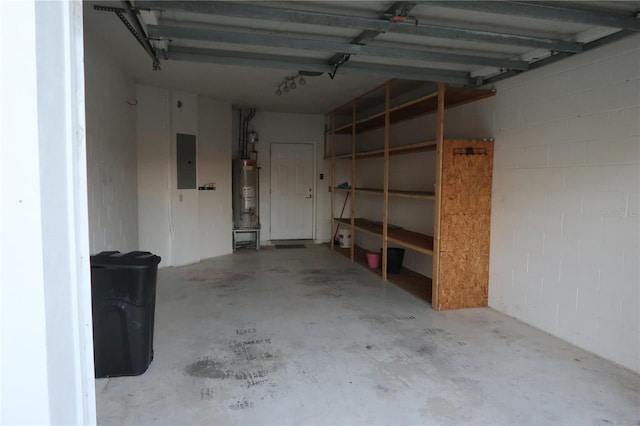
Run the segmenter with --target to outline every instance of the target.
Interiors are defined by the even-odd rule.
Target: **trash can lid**
[[[90,257],[91,266],[105,267],[112,266],[123,266],[131,268],[142,267],[149,267],[158,265],[161,261],[161,257],[155,255],[150,252],[142,251],[134,251],[127,253],[121,253],[118,251],[104,251],[96,255]]]

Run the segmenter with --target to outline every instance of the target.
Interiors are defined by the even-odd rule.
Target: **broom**
[[[350,195],[350,192],[347,192],[343,206],[341,213],[339,218],[341,219],[343,215],[346,205],[347,202]],[[338,243],[337,239],[336,238],[339,228],[340,225],[338,223],[338,227],[337,225],[333,238],[334,244]]]

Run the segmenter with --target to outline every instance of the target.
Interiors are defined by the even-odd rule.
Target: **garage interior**
[[[161,257],[156,298],[155,358],[144,375],[94,380],[98,424],[634,424],[640,423],[640,1],[513,2],[509,1],[270,1],[248,2],[160,1],[82,3],[88,252],[147,250]],[[243,196],[252,198],[247,213],[252,224],[238,233],[234,161],[255,160],[257,181]],[[401,273],[390,273],[388,248],[405,248]],[[368,268],[366,253],[381,253],[380,269]],[[50,361],[68,340],[50,338]],[[56,311],[50,289],[44,298],[47,319]],[[90,419],[93,391],[80,396]],[[183,159],[181,139],[196,142]],[[71,358],[61,370],[78,368],[82,361]],[[54,51],[41,37],[38,49]],[[67,380],[49,373],[51,384]],[[83,302],[71,298],[70,312],[77,307]]]
[[[635,373],[487,307],[436,312],[424,302],[324,246],[311,244],[306,249],[243,250],[183,267],[160,269],[158,285],[154,346],[156,355],[148,370],[140,376],[96,379],[98,424],[236,424],[259,425],[288,424],[357,425],[384,424],[634,424],[638,415],[638,377]]]

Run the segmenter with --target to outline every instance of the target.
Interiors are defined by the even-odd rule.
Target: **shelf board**
[[[390,188],[389,193],[389,197],[401,198],[416,199],[431,200],[435,200],[435,192],[419,191],[391,190]],[[356,187],[355,190],[357,194],[364,194],[383,195],[383,189],[374,188],[370,188]],[[333,190],[336,192],[350,192],[351,188],[334,187]]]
[[[416,153],[420,152],[435,151],[437,146],[437,141],[427,141],[418,143],[393,147],[389,147],[389,156]],[[356,158],[372,158],[384,156],[384,149],[370,151],[356,152]],[[348,154],[335,155],[335,159],[349,159],[353,156],[349,152]],[[332,159],[331,155],[324,158],[327,159]]]
[[[407,268],[403,267],[399,274],[387,274],[388,281],[420,299],[425,300],[431,303],[432,297],[432,279]],[[381,278],[381,269],[372,269],[368,267],[368,263],[366,257],[367,250],[356,245],[354,248],[355,262],[364,267],[369,271]],[[350,248],[342,248],[334,245],[334,250],[348,258],[350,257]]]
[[[429,94],[389,109],[390,119],[390,123],[395,123],[413,118],[422,115],[432,114],[436,112],[438,103],[437,92]],[[452,88],[447,88],[445,92],[445,109],[451,108],[471,102],[491,97],[495,95],[495,91],[477,90],[471,90]],[[362,132],[378,128],[384,127],[385,123],[385,113],[377,113],[373,115],[356,120],[356,132]],[[349,123],[332,130],[329,130],[328,133],[334,132],[338,134],[351,134],[353,123]]]
[[[409,269],[403,267],[400,274],[387,274],[388,281],[419,298],[428,301],[430,304],[432,300],[432,279]]]
[[[435,192],[419,191],[415,191],[393,190],[389,189],[389,197],[402,198],[416,199],[433,200],[435,199]],[[356,193],[362,193],[379,195],[383,195],[383,190],[376,188],[364,188],[356,187]]]
[[[375,236],[382,237],[382,226],[366,219],[356,218],[355,221],[355,227],[360,230],[371,234]],[[351,226],[351,219],[349,218],[343,219],[345,218],[335,218],[336,221],[344,225]]]
[[[388,230],[388,241],[396,243],[410,249],[427,254],[433,255],[433,237],[428,235],[402,229],[400,230]]]
[[[419,143],[394,147],[389,147],[389,156],[396,155],[409,154],[413,153],[431,151],[435,151],[437,146],[437,141],[428,141]],[[368,158],[379,157],[384,156],[384,148],[379,150],[360,152],[356,152],[356,158]]]
[[[433,255],[433,237],[428,235],[402,229],[393,230],[388,228],[387,235],[388,242],[392,242],[407,248],[426,254]],[[382,225],[373,222],[362,218],[355,218],[355,228],[376,236],[382,237],[383,229]],[[335,218],[337,222],[348,226],[352,223],[350,218],[344,219]]]
[[[408,154],[432,151],[435,151],[437,147],[437,141],[427,141],[418,143],[393,147],[389,149],[389,156]],[[384,157],[384,149],[379,149],[377,150],[356,152],[355,159],[364,158],[369,158]],[[482,139],[474,138],[454,139],[445,137],[444,142],[457,141],[466,141],[470,142],[489,141],[493,141],[492,138],[486,138]],[[336,155],[334,159],[351,159],[352,155],[350,152],[346,154]],[[333,158],[329,155],[324,157],[325,160],[330,160]]]
[[[351,134],[351,128],[352,124],[350,123],[337,127],[335,130],[335,133],[342,134]],[[330,130],[327,132],[329,133],[332,131]]]

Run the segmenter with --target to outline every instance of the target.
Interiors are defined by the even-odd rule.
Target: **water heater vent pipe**
[[[249,124],[255,115],[255,108],[250,108],[247,116],[242,119],[242,110],[240,110],[241,123],[240,148],[241,159],[248,159],[248,142],[249,128]]]

